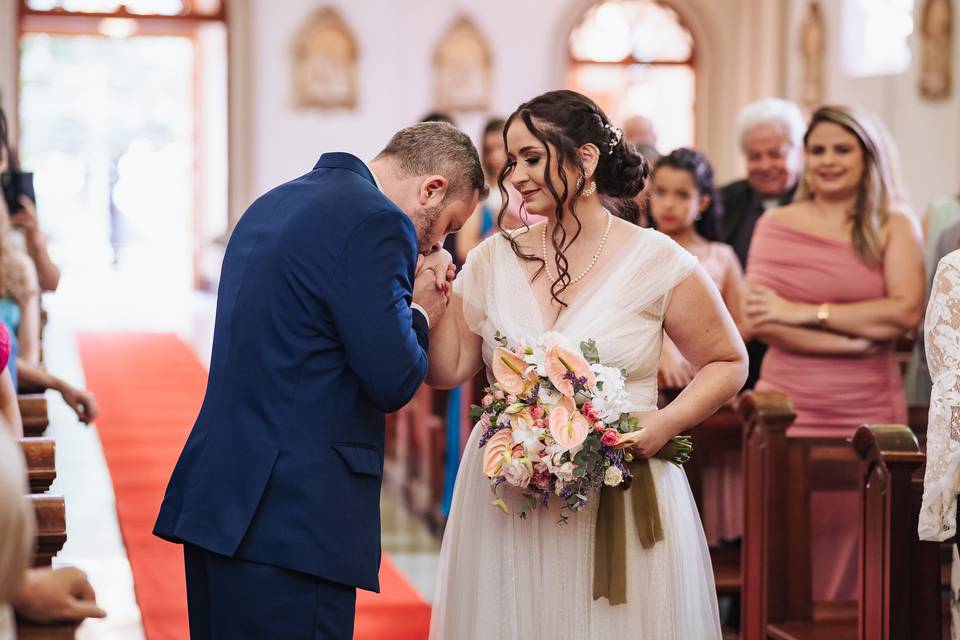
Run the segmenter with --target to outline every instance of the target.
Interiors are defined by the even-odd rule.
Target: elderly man
[[[656,147],[657,137],[653,122],[647,117],[640,115],[634,115],[625,119],[623,123],[623,136],[626,141],[634,146],[646,159],[652,168],[659,158],[660,154]],[[648,180],[643,190],[632,199],[636,203],[635,212],[623,203],[612,203],[615,208],[623,209],[617,214],[635,222],[641,227],[651,227],[649,210],[650,180]]]
[[[745,268],[755,224],[766,210],[792,201],[802,167],[803,141],[806,125],[800,109],[792,102],[769,97],[747,105],[740,113],[737,128],[737,136],[746,160],[747,178],[727,185],[721,189],[724,211],[720,224],[720,239],[733,247],[741,263]],[[752,339],[747,345],[749,360],[749,373],[745,388],[752,388],[759,377],[760,367],[767,345]]]
[[[737,128],[738,140],[746,160],[747,178],[727,185],[721,190],[724,212],[720,227],[721,240],[731,245],[745,268],[753,231],[759,217],[768,209],[788,203],[792,200],[802,166],[803,141],[806,125],[800,109],[792,102],[774,98],[768,98],[747,105],[740,113]]]

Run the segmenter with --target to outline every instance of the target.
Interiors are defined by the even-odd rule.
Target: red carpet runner
[[[78,341],[88,388],[97,396],[102,412],[96,423],[114,486],[120,527],[133,573],[136,594],[148,640],[183,640],[188,637],[186,599],[181,548],[153,537],[151,531],[170,474],[201,405],[206,382],[206,370],[186,344],[171,334],[80,334]],[[381,571],[381,595],[358,591],[355,640],[425,640],[431,609],[384,556]]]

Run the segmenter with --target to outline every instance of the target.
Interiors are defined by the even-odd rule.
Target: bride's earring
[[[578,178],[577,184],[575,190],[579,190],[583,183],[583,177],[581,174]]]
[[[595,181],[591,180],[589,184],[585,190],[582,193],[583,196],[592,196],[597,190],[597,185]]]

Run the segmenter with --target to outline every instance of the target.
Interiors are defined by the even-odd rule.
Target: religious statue
[[[948,98],[951,94],[952,80],[952,38],[953,12],[950,0],[927,0],[921,14],[921,54],[919,79],[921,96],[931,100],[940,100]]]
[[[467,17],[460,17],[448,30],[438,47],[434,57],[435,97],[435,108],[444,111],[453,111],[488,110],[490,101],[492,56],[489,47],[477,28]]]
[[[808,108],[814,108],[823,101],[824,93],[824,77],[825,31],[822,11],[818,0],[811,0],[801,27],[800,41],[803,69],[802,84],[800,98],[800,102]]]
[[[321,8],[310,17],[298,34],[294,48],[294,103],[296,107],[341,108],[355,108],[357,103],[357,81],[358,48],[351,32],[336,12],[330,8]]]

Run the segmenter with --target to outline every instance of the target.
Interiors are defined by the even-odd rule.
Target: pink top
[[[797,416],[791,435],[833,435],[833,433],[852,433],[861,423],[906,423],[906,405],[901,376],[892,346],[868,356],[813,355],[769,347],[761,368],[757,389],[782,390],[793,402]],[[848,303],[884,297],[887,293],[881,269],[868,267],[855,252],[851,242],[821,237],[768,217],[762,217],[754,233],[747,263],[747,282],[761,284],[775,290],[779,295],[800,303]],[[828,434],[823,430],[826,427],[834,427]]]
[[[11,353],[11,339],[5,324],[0,323],[0,373],[4,370],[8,364]]]
[[[714,282],[721,293],[723,292],[728,270],[731,263],[731,259],[736,260],[735,254],[730,246],[724,243],[718,242],[710,242],[706,256],[699,260],[702,267]]]

